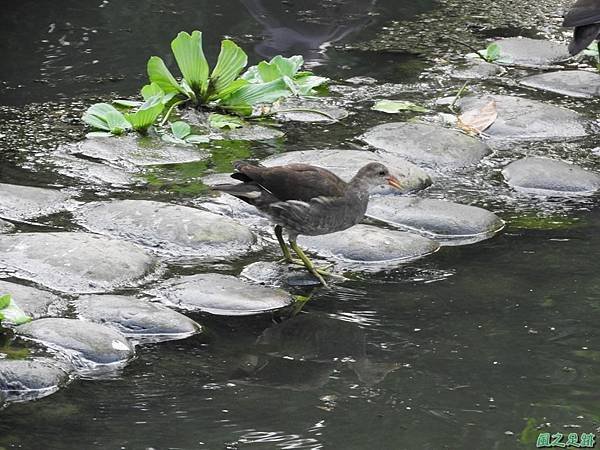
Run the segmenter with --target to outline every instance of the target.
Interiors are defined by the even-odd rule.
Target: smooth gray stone
[[[253,141],[259,141],[277,139],[282,138],[285,134],[281,131],[272,127],[265,126],[261,125],[252,124],[230,130],[220,130],[219,134],[211,134],[211,140],[230,140]]]
[[[121,367],[134,356],[134,347],[123,334],[109,327],[77,319],[47,318],[33,321],[15,328],[16,333],[20,336],[40,343],[63,354],[80,373],[103,371]]]
[[[439,169],[448,168],[459,168],[479,163],[483,157],[490,152],[489,147],[481,141],[458,131],[432,124],[420,123],[397,122],[383,124],[373,127],[361,136],[361,140],[374,147],[386,151],[415,163]]]
[[[195,206],[207,211],[213,213],[230,217],[248,226],[266,228],[272,228],[273,226],[271,221],[266,214],[263,213],[253,206],[231,195],[225,193],[221,193],[207,201],[203,198],[201,202],[195,203]]]
[[[69,195],[58,190],[27,186],[0,183],[0,217],[16,220],[25,220],[54,213],[65,209],[69,204]]]
[[[24,233],[13,235],[0,235],[0,274],[4,272],[15,277],[28,280],[55,290],[72,293],[99,293],[109,291],[135,283],[155,269],[157,261],[142,249],[127,242],[87,233],[65,232],[67,233]]]
[[[96,185],[108,185],[116,187],[123,187],[135,184],[141,184],[145,181],[140,177],[136,178],[134,174],[121,169],[115,168],[108,165],[91,161],[71,155],[64,155],[53,156],[51,161],[56,167],[56,172],[62,175],[79,180],[87,185],[91,184]]]
[[[0,219],[0,233],[10,233],[14,231],[15,230],[15,226],[11,223]]]
[[[38,399],[49,395],[57,391],[69,382],[71,369],[67,364],[50,358],[38,358],[34,359],[14,360],[0,359],[0,398],[3,393],[8,401],[22,401]]]
[[[80,297],[76,302],[76,309],[79,317],[85,320],[109,326],[116,329],[129,338],[143,342],[156,342],[183,339],[202,331],[201,326],[186,316],[157,303],[131,297],[115,295],[91,295]]]
[[[15,303],[28,315],[34,319],[50,316],[60,316],[66,307],[67,302],[59,297],[49,292],[31,287],[6,281],[0,280],[0,295],[10,294]]]
[[[300,97],[298,98],[288,98],[284,100],[278,105],[274,107],[273,112],[281,111],[283,112],[276,113],[276,117],[280,120],[299,122],[330,122],[345,119],[348,115],[348,111],[336,105],[334,101],[330,98],[326,99],[309,99]],[[322,113],[312,112],[314,111],[319,111]],[[298,111],[288,111],[294,109]]]
[[[568,52],[567,46],[561,43],[545,40],[526,38],[514,38],[506,38],[495,41],[500,47],[500,59],[495,62],[501,64],[541,68],[548,67],[564,61],[571,57]]]
[[[508,184],[518,190],[535,194],[550,195],[590,194],[600,189],[600,174],[588,171],[578,166],[557,160],[529,157],[510,163],[502,172]]]
[[[371,162],[380,162],[387,166],[391,173],[397,177],[405,188],[402,192],[418,191],[431,185],[431,179],[427,172],[410,162],[386,152],[372,152],[364,150],[307,150],[290,152],[269,157],[261,162],[266,166],[272,166],[299,163],[309,164],[325,168],[333,172],[345,181],[350,181],[360,168]],[[381,189],[381,193],[396,193],[399,191],[391,187],[385,187]]]
[[[367,215],[378,220],[419,233],[448,245],[461,245],[480,241],[491,237],[504,227],[504,222],[493,213],[481,208],[435,199],[424,199],[413,197],[384,196],[371,198]]]
[[[570,70],[568,71],[561,71],[549,72],[531,76],[519,80],[522,85],[567,96],[578,98],[591,98],[600,96],[600,73],[580,70]]]
[[[439,243],[417,234],[380,228],[373,226],[360,224],[343,231],[319,236],[300,236],[298,241],[300,246],[325,258],[333,258],[364,269],[378,269],[380,265],[384,267],[415,259],[431,254],[439,249]]]
[[[143,245],[160,254],[177,259],[203,259],[220,258],[243,255],[251,251],[257,243],[256,237],[248,227],[226,217],[194,208],[160,202],[140,200],[123,200],[119,201],[89,203],[75,212],[76,217],[85,227],[91,231],[121,238]]]
[[[303,267],[297,266],[291,267],[287,264],[268,261],[257,261],[245,267],[240,274],[240,277],[247,279],[253,283],[268,286],[278,287],[285,286],[313,286],[320,285],[320,282]]]
[[[470,60],[463,66],[451,73],[452,77],[465,80],[475,79],[479,80],[494,77],[503,73],[507,70],[498,65],[486,62],[479,58],[475,58]]]
[[[462,111],[477,110],[488,104],[492,98],[495,99],[498,116],[496,120],[485,132],[493,141],[494,145],[510,145],[509,141],[525,141],[573,139],[585,137],[588,133],[589,122],[579,114],[571,110],[545,103],[520,97],[497,95],[488,95],[484,96],[468,96],[460,100],[459,104]]]
[[[140,137],[133,135],[127,135],[118,137],[96,137],[83,140],[76,144],[67,144],[60,149],[64,152],[99,159],[122,165],[122,164],[138,166],[160,165],[203,161],[210,157],[208,153],[195,147],[181,146],[168,143],[158,138]]]
[[[286,291],[246,283],[233,276],[211,273],[180,277],[172,280],[168,280],[150,293],[166,304],[189,311],[198,312],[204,312],[216,315],[233,316],[251,315],[265,313],[290,306],[293,302],[292,298]]]

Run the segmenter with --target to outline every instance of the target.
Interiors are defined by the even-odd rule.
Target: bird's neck
[[[363,179],[355,176],[348,184],[347,195],[357,198],[361,201],[367,203],[370,195],[369,191],[370,189],[369,183]]]

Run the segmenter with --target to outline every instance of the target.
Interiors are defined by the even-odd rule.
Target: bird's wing
[[[566,13],[563,24],[564,27],[574,27],[588,25],[600,22],[600,2],[597,0],[580,0]]]
[[[296,200],[306,202],[316,197],[342,197],[345,191],[346,183],[330,171],[317,167],[304,164],[292,164],[284,166],[261,167],[248,164],[246,165],[237,165],[235,169],[246,178],[257,184],[269,192],[280,201]]]

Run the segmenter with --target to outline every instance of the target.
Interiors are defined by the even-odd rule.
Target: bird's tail
[[[261,191],[259,187],[255,185],[242,183],[236,184],[219,184],[212,186],[213,190],[227,193],[243,200],[251,200],[259,198],[261,194]]]

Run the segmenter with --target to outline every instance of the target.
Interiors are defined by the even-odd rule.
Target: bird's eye
[[[383,176],[387,175],[386,174],[386,172],[382,170],[383,171],[380,171],[378,175]]]

